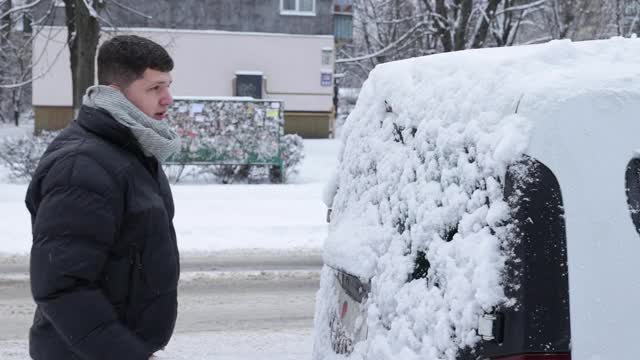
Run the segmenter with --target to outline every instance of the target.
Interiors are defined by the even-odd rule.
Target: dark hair
[[[131,35],[119,35],[107,41],[100,46],[98,53],[97,69],[98,75],[98,81],[100,85],[109,85],[114,84],[125,87],[143,76],[145,70],[150,69],[165,72],[170,72],[173,68],[173,60],[164,48],[158,44],[148,39],[139,36]]]

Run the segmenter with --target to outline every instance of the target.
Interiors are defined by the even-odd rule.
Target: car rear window
[[[636,230],[640,234],[640,159],[634,158],[629,163],[626,170],[625,181],[627,200],[632,220]]]

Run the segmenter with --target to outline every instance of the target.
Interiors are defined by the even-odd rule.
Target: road
[[[179,315],[173,340],[165,352],[159,354],[161,359],[248,359],[253,358],[292,359],[309,358],[311,351],[314,302],[319,282],[319,274],[322,261],[319,253],[308,252],[300,253],[290,252],[284,253],[239,252],[197,256],[192,253],[183,259],[181,279],[179,287]],[[28,282],[28,259],[19,257],[0,258],[0,346],[0,359],[27,360],[27,335],[34,309]]]

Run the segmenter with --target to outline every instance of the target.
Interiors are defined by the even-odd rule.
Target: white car
[[[640,148],[640,39],[615,39],[583,42],[555,41],[540,45],[474,50],[428,56],[380,65],[372,71],[342,131],[342,146],[336,180],[328,187],[327,202],[331,210],[329,235],[324,248],[324,267],[316,303],[314,359],[372,359],[611,360],[640,359],[640,348],[636,344],[640,318],[640,160],[636,150]]]

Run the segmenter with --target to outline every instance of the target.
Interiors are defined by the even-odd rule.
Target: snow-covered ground
[[[186,255],[193,253],[262,249],[275,250],[320,250],[327,231],[326,208],[322,200],[323,187],[336,165],[338,140],[305,140],[305,157],[299,174],[286,185],[181,185],[173,186],[174,197],[176,208],[175,223],[180,249]],[[24,196],[27,188],[27,184],[8,184],[6,170],[0,166],[0,226],[4,231],[0,245],[0,254],[28,254],[31,243],[31,232],[29,215],[24,205]],[[6,134],[16,135],[20,132],[13,127],[0,126],[0,138]]]
[[[305,157],[300,173],[287,185],[178,185],[173,187],[176,209],[175,223],[182,255],[192,259],[213,254],[224,257],[228,254],[233,257],[263,253],[271,255],[281,253],[291,257],[297,254],[319,254],[327,231],[326,209],[322,199],[322,189],[337,164],[338,140],[305,140]],[[229,331],[178,331],[165,351],[158,355],[160,360],[207,359],[240,360],[249,359],[301,359],[310,358],[312,347],[311,320],[307,327],[283,327],[270,323],[273,328],[235,328]],[[0,243],[0,263],[25,265],[31,242],[31,232],[29,216],[23,202],[27,184],[9,184],[6,170],[0,165],[0,227],[3,231]],[[26,333],[13,339],[0,341],[0,359],[28,360]],[[33,127],[17,128],[0,124],[0,138],[28,133]],[[19,304],[30,313],[32,304]],[[24,276],[17,275],[16,281],[25,281]],[[12,274],[1,278],[10,282]],[[309,311],[309,319],[314,315]]]
[[[260,359],[279,360],[297,360],[310,358],[310,351],[312,344],[310,330],[291,331],[283,330],[267,331],[261,330],[238,333],[214,333],[210,332],[204,333],[187,333],[175,335],[167,351],[157,355],[158,360],[207,360],[211,359],[220,360]],[[6,341],[0,343],[0,357],[4,360],[27,360],[25,346],[27,341]]]
[[[19,137],[28,134],[34,130],[34,125],[32,120],[21,123],[18,127],[12,124],[0,124],[0,138],[13,137]]]

